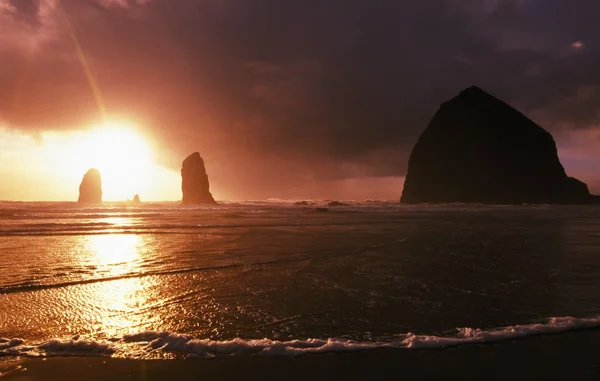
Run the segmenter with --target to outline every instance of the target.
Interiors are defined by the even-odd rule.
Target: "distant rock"
[[[307,206],[310,204],[306,201],[298,201],[300,202],[296,202],[292,205],[297,206]]]
[[[102,203],[102,192],[101,175],[98,169],[94,168],[90,168],[84,175],[82,179],[81,183],[79,187],[79,194],[78,203]]]
[[[209,190],[209,182],[205,167],[204,161],[203,160],[198,152],[194,152],[183,161],[181,172],[182,180],[183,204],[217,204]]]
[[[401,202],[410,204],[419,203],[432,203],[547,204],[591,203],[593,199],[585,183],[567,176],[559,160],[555,143],[551,134],[509,105],[476,87],[470,87],[442,105],[420,137],[410,156]]]
[[[349,206],[348,204],[343,203],[336,201],[332,201],[328,203],[329,208],[330,207],[334,207]]]
[[[140,198],[138,194],[135,194],[132,201],[133,204],[139,204],[141,203]]]
[[[330,210],[327,208],[322,207],[318,207],[314,210],[316,210],[316,212],[327,212]]]

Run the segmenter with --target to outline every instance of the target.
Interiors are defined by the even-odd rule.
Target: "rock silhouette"
[[[135,204],[139,204],[141,203],[140,198],[138,194],[135,194],[133,197],[132,203]]]
[[[101,175],[98,169],[94,168],[90,168],[84,175],[82,179],[81,183],[79,187],[79,194],[78,203],[102,203],[102,196]]]
[[[182,164],[181,174],[182,178],[182,189],[183,195],[182,204],[217,204],[209,190],[209,181],[206,173],[204,161],[203,160],[198,152],[194,152],[185,159]]]
[[[328,203],[329,208],[330,207],[334,207],[349,206],[348,204],[342,203],[338,201],[332,201]]]
[[[567,176],[559,160],[554,139],[549,133],[512,107],[477,87],[470,87],[442,105],[420,137],[410,156],[401,202],[406,203],[446,203],[450,202],[500,204],[542,203],[553,204],[590,203],[595,199],[589,193],[587,184]]]

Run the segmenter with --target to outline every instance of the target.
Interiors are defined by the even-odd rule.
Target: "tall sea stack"
[[[182,180],[183,204],[217,204],[210,192],[209,186],[209,182],[205,167],[204,161],[198,152],[194,152],[183,161],[181,172]]]
[[[470,87],[442,105],[420,137],[410,156],[401,202],[410,204],[423,203],[549,204],[581,204],[594,202],[594,197],[590,195],[586,184],[567,175],[559,160],[555,142],[552,135],[512,107],[477,87]]]
[[[79,194],[78,203],[102,203],[102,196],[101,175],[98,169],[94,168],[90,168],[84,175],[79,188]]]

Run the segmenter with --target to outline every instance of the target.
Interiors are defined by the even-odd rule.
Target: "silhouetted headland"
[[[182,180],[183,204],[217,204],[210,192],[209,186],[209,182],[205,167],[204,161],[198,152],[194,152],[183,161],[181,170]]]
[[[598,202],[598,197],[590,195],[586,184],[567,175],[558,157],[556,145],[552,135],[512,107],[477,87],[469,87],[447,102],[443,103],[419,139],[410,156],[401,202],[410,204],[421,203],[453,203],[519,204],[523,203],[542,204],[584,204]]]
[[[94,168],[90,168],[84,175],[79,188],[79,194],[78,203],[102,203],[102,192],[101,175],[98,169]]]

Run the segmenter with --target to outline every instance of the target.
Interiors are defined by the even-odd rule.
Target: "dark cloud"
[[[224,186],[236,187],[250,184],[247,193],[259,196],[267,186],[282,188],[296,182],[363,177],[403,176],[408,152],[440,103],[468,85],[478,84],[535,117],[549,129],[598,127],[597,105],[600,101],[600,50],[599,3],[593,0],[573,2],[554,0],[434,0],[407,2],[392,0],[277,1],[271,0],[87,1],[63,0],[60,7],[50,0],[44,13],[34,6],[39,2],[19,0],[15,11],[0,13],[6,21],[4,32],[20,30],[10,49],[0,49],[0,116],[11,125],[20,129],[73,128],[101,116],[75,48],[73,37],[80,43],[109,113],[138,120],[177,155],[199,149],[213,167]],[[165,161],[174,167],[179,166],[179,155]],[[227,179],[228,169],[235,168],[236,179]],[[578,40],[584,45],[578,50],[571,45]]]

